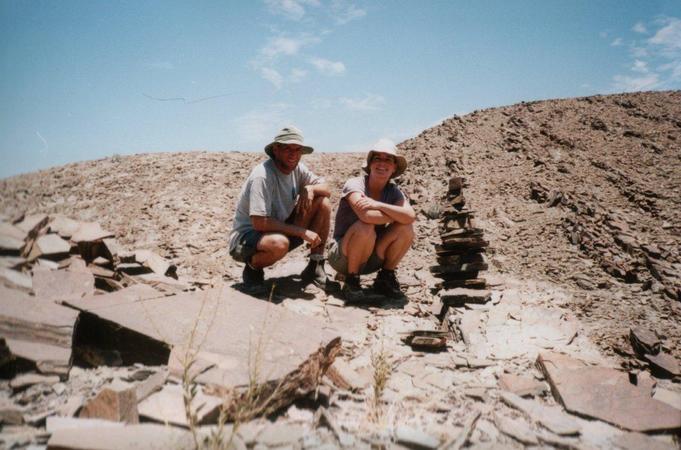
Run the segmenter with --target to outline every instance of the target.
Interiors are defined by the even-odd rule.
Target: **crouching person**
[[[344,274],[346,280],[342,291],[347,302],[362,300],[359,275],[379,271],[373,285],[374,291],[390,297],[400,297],[402,293],[395,271],[410,247],[414,238],[413,223],[415,219],[415,213],[408,200],[391,179],[403,173],[407,165],[406,159],[398,154],[394,143],[386,139],[381,139],[370,150],[363,168],[367,175],[349,179],[345,184],[335,220],[334,240],[329,251],[329,263],[338,272]]]
[[[243,284],[248,289],[261,291],[264,287],[264,268],[272,265],[283,257],[291,250],[307,242],[310,248],[310,261],[301,274],[303,280],[323,287],[326,282],[323,253],[329,230],[331,209],[329,199],[330,191],[323,179],[315,175],[300,161],[302,155],[312,153],[314,148],[304,145],[302,133],[296,128],[291,126],[281,130],[272,143],[265,146],[265,151],[270,158],[253,169],[242,188],[238,201],[229,244],[230,254],[235,260],[245,263],[243,274]]]

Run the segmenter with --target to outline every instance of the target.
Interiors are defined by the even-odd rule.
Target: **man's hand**
[[[311,206],[312,202],[314,198],[314,193],[313,189],[311,185],[307,185],[302,188],[299,195],[298,201],[295,208],[296,215],[300,215],[302,216],[306,215]]]
[[[311,230],[305,230],[301,237],[302,239],[308,243],[309,243],[311,249],[313,249],[317,247],[321,244],[321,239],[319,235],[315,232]]]
[[[376,210],[380,210],[380,202],[374,200],[365,196],[363,196],[357,200],[356,205],[361,211]]]

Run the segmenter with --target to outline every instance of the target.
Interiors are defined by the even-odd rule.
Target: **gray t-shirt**
[[[251,216],[264,216],[274,218],[284,222],[294,210],[299,192],[304,186],[324,183],[323,179],[312,173],[303,163],[299,163],[292,173],[287,175],[278,170],[272,159],[268,159],[254,168],[244,184],[237,201],[237,207],[230,236],[229,247],[230,251],[234,250],[240,237],[247,232],[253,229]]]
[[[342,238],[349,228],[359,219],[350,205],[347,199],[348,195],[354,192],[359,192],[365,196],[369,197],[367,184],[368,180],[368,175],[349,179],[345,184],[342,191],[342,195],[335,219],[334,239],[338,240]],[[394,182],[390,181],[384,188],[378,201],[389,204],[396,205],[401,203],[405,198],[405,196]],[[375,227],[385,227],[385,225],[378,225]]]

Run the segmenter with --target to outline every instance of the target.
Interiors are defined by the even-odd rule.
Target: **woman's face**
[[[397,166],[394,156],[389,154],[375,152],[372,157],[370,161],[370,173],[375,175],[380,178],[384,178],[388,179],[395,173]]]

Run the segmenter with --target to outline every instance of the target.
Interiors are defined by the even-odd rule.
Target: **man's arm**
[[[297,214],[305,214],[310,207],[314,198],[317,197],[330,197],[330,191],[329,186],[325,183],[321,184],[313,184],[305,185],[301,190],[295,209]]]

